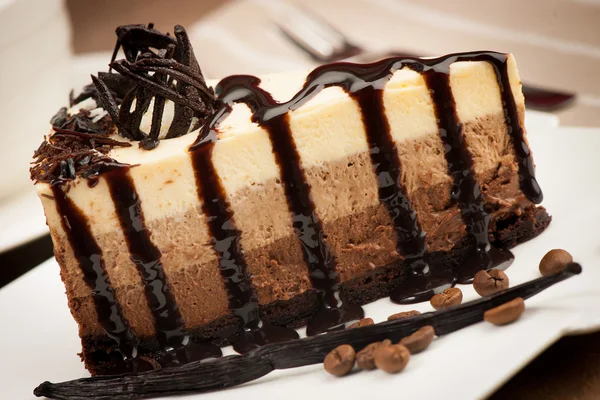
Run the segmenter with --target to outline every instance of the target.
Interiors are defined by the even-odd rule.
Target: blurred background
[[[105,70],[116,41],[114,29],[121,24],[154,22],[159,30],[172,32],[174,24],[184,24],[191,37],[197,57],[206,76],[215,79],[234,73],[258,74],[275,71],[309,68],[325,58],[359,47],[369,53],[397,52],[424,56],[471,50],[496,50],[515,53],[523,82],[527,85],[528,121],[550,125],[600,127],[600,0],[506,0],[500,1],[468,0],[297,0],[289,3],[276,0],[170,0],[0,0],[0,114],[2,142],[0,150],[0,283],[1,287],[53,255],[41,208],[28,178],[28,162],[48,128],[49,120],[56,110],[67,103],[69,90],[88,83],[90,73]],[[576,338],[563,338],[496,393],[493,398],[563,398],[600,399],[600,334],[593,334]],[[311,51],[302,50],[284,31],[298,42],[307,41]]]
[[[361,47],[375,51],[392,49],[423,55],[438,55],[451,52],[486,49],[511,52],[516,55],[521,75],[530,84],[546,89],[553,89],[580,94],[576,106],[556,111],[564,125],[600,126],[600,0],[507,0],[497,1],[475,0],[295,0],[296,4],[320,16]],[[187,27],[192,36],[197,56],[206,75],[215,78],[234,73],[261,73],[309,65],[311,61],[280,33],[277,24],[286,24],[297,17],[276,0],[232,1],[204,0],[199,1],[115,0],[94,1],[84,0],[67,0],[73,28],[73,48],[76,55],[110,51],[114,48],[114,27],[120,24],[154,22],[160,30],[171,30],[177,22]]]

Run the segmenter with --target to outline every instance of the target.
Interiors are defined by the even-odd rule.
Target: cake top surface
[[[154,163],[184,152],[212,129],[208,122],[218,110],[231,109],[227,116],[218,120],[218,140],[226,140],[261,129],[247,103],[225,100],[222,82],[204,80],[184,29],[175,27],[175,38],[160,33],[150,26],[129,25],[117,28],[118,40],[110,67],[115,70],[100,74],[75,98],[71,97],[70,108],[60,110],[52,120],[53,131],[35,153],[31,176],[34,181],[49,184],[69,182],[79,177],[86,179],[92,187],[102,173],[120,166]],[[271,110],[282,106],[296,124],[307,125],[311,119],[318,119],[324,108],[347,105],[351,100],[341,81],[324,89],[306,90],[314,81],[310,82],[313,71],[294,71],[255,78],[259,89],[272,97]],[[501,109],[496,86],[488,84],[494,73],[492,64],[477,59],[477,53],[466,53],[446,66],[451,74],[453,88],[468,80],[471,87],[478,87],[478,93],[462,90],[454,93],[458,113],[463,121]],[[385,93],[399,93],[415,102],[401,105],[410,111],[427,97],[428,89],[421,73],[421,69],[446,63],[452,56],[436,59],[399,59],[405,64],[401,68],[389,71],[393,64],[380,61],[377,67],[389,74],[385,83]],[[432,105],[428,109],[397,123],[405,139],[434,131],[435,123]],[[517,73],[511,73],[511,88],[518,104],[523,104]],[[335,156],[336,147],[320,148],[316,139],[313,153],[328,158]],[[340,68],[372,69],[378,64],[362,65],[339,63]],[[493,57],[506,57],[510,70],[517,70],[512,56],[488,52]],[[143,47],[141,37],[147,41],[151,39],[158,50]],[[124,59],[115,60],[119,47],[123,47]],[[478,96],[478,102],[472,101],[472,96]]]

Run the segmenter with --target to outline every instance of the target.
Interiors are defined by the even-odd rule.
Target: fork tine
[[[341,32],[336,29],[321,17],[303,7],[299,7],[290,3],[280,3],[278,10],[278,16],[276,24],[282,33],[295,45],[309,55],[315,60],[321,62],[326,62],[341,59],[360,53],[361,50],[350,42]]]
[[[308,32],[301,32],[302,27],[292,24],[285,25],[278,23],[276,23],[279,29],[287,39],[288,39],[295,45],[309,55],[315,60],[319,62],[325,62],[330,59],[331,55],[335,52],[330,43],[315,35]],[[310,39],[309,36],[313,36]]]
[[[297,8],[299,12],[301,17],[307,25],[314,27],[318,31],[329,37],[342,43],[350,43],[349,39],[322,16],[307,8],[298,6]]]

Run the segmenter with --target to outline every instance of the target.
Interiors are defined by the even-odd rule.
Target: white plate
[[[44,235],[49,233],[41,203],[33,188],[10,198],[5,201],[0,203],[0,253],[14,248],[27,243]]]
[[[348,396],[354,398],[381,398],[392,393],[401,394],[403,398],[436,398],[471,399],[484,397],[503,383],[533,358],[561,336],[573,332],[600,328],[600,314],[597,310],[600,294],[597,286],[600,281],[600,239],[597,233],[597,224],[600,220],[600,189],[595,175],[600,169],[600,158],[596,156],[600,145],[600,129],[545,128],[530,130],[529,138],[536,157],[539,181],[545,193],[544,203],[554,219],[548,230],[539,237],[515,249],[516,260],[507,272],[513,285],[538,277],[537,263],[550,248],[567,248],[583,266],[583,274],[551,288],[527,301],[527,310],[519,322],[502,328],[480,323],[436,340],[427,351],[412,358],[406,370],[398,375],[386,375],[380,371],[362,372],[339,380],[324,373],[320,365],[273,373],[250,384],[211,394],[210,399],[230,399],[255,396],[265,399],[298,399]],[[50,260],[0,291],[0,375],[3,380],[3,399],[33,399],[32,389],[44,380],[63,381],[88,375],[76,354],[80,349],[76,326],[71,317],[55,260]],[[415,308],[425,312],[431,309],[427,302],[414,307],[393,305],[387,298],[365,306],[366,314],[379,322],[392,313]],[[467,301],[477,297],[470,286],[461,286]],[[190,395],[178,398],[201,399],[201,395]]]

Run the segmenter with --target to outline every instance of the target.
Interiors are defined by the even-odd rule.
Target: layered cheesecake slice
[[[154,34],[161,39],[153,46],[123,42],[126,58],[112,63],[113,72],[100,75],[91,86],[53,119],[54,130],[36,153],[32,176],[43,204],[72,313],[79,326],[85,364],[93,375],[129,369],[157,368],[220,354],[214,344],[232,343],[242,353],[265,343],[297,337],[292,328],[308,324],[308,335],[324,332],[363,316],[361,305],[389,295],[396,302],[420,301],[459,280],[469,279],[478,270],[505,266],[512,260],[508,248],[537,236],[551,221],[544,208],[535,205],[542,200],[524,130],[524,100],[514,58],[510,54],[483,52],[450,55],[434,59],[392,58],[369,64],[329,64],[307,72],[293,72],[257,77],[241,75],[205,83],[183,29],[176,26],[174,38],[140,26],[127,28]]]

